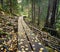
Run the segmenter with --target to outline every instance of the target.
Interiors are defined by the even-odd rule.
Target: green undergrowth
[[[2,32],[4,31],[0,30],[0,35],[8,35],[8,33],[6,32]]]
[[[56,52],[54,51],[58,52],[57,51],[52,49],[53,48],[47,47],[45,48],[49,51],[47,52]]]

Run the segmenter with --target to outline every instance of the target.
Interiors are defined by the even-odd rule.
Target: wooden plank
[[[37,52],[41,51],[41,48],[43,52],[47,52],[47,51],[44,47],[40,42],[36,36],[35,35],[26,24],[23,20],[22,23],[24,27],[26,33],[32,46],[35,52]]]
[[[22,52],[20,51],[24,52],[23,51],[27,52],[32,51],[28,41],[25,35],[25,33],[21,24],[21,16],[18,21],[18,52]]]

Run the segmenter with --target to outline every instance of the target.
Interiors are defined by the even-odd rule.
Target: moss
[[[0,30],[0,35],[8,35],[8,33],[6,32],[2,32],[4,31]]]
[[[12,26],[12,22],[11,24],[10,22],[6,25],[11,26]]]
[[[53,52],[55,51],[51,48],[50,47],[46,47],[46,48],[48,51],[49,52]]]

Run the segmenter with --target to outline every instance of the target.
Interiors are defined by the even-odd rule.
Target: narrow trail
[[[24,23],[23,17],[19,17],[18,22],[18,52],[48,52],[44,46],[43,46],[35,35],[32,31],[31,29],[30,31],[30,29],[25,22]]]

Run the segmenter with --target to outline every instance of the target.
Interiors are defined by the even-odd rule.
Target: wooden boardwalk
[[[24,23],[23,17],[19,17],[18,22],[18,52],[48,52],[44,46],[43,46],[35,35],[30,29],[25,22]]]

